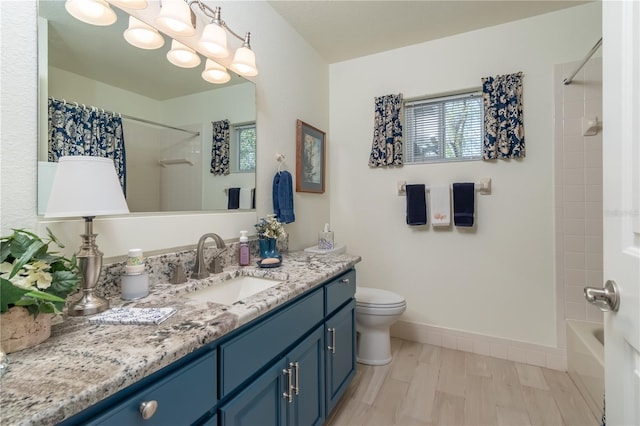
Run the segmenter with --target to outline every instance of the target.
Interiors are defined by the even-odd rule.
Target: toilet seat
[[[389,309],[405,307],[406,305],[406,300],[401,296],[390,291],[380,289],[364,287],[357,287],[355,297],[357,307],[370,308]]]

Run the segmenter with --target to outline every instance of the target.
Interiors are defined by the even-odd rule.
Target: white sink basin
[[[221,304],[230,305],[274,286],[282,283],[282,281],[256,277],[245,276],[241,276],[196,291],[185,294],[186,298],[202,301],[207,301]]]

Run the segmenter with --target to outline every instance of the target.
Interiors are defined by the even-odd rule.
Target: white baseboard
[[[558,348],[532,344],[477,334],[426,325],[399,320],[391,326],[391,336],[411,341],[484,355],[567,372],[566,350]]]

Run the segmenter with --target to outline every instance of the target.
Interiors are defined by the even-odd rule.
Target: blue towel
[[[413,226],[426,225],[427,221],[426,206],[425,185],[422,184],[405,185],[406,195],[406,221],[407,225]]]
[[[228,188],[228,209],[239,209],[240,189],[241,188]]]
[[[453,214],[455,226],[464,227],[472,227],[474,224],[474,206],[475,190],[474,183],[453,183],[453,206],[454,214]]]
[[[295,221],[294,207],[293,202],[292,177],[288,171],[280,171],[274,176],[272,192],[274,211],[277,219],[282,223],[291,223]]]

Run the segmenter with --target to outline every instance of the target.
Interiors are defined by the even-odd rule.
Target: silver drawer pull
[[[295,386],[292,388],[295,390],[295,394],[298,395],[299,393],[299,362],[294,362],[296,363],[290,363],[290,365],[294,370],[295,368]]]
[[[331,335],[331,345],[327,348],[332,352],[330,353],[335,353],[336,349],[335,338],[336,331],[335,328],[328,328],[328,331]]]
[[[139,407],[139,410],[144,420],[147,420],[151,418],[155,413],[157,409],[158,405],[157,401],[153,400],[149,401],[146,401],[141,403]]]
[[[348,285],[350,282],[349,278],[345,278],[341,280],[342,283]]]
[[[283,369],[282,372],[283,374],[288,376],[288,393],[284,392],[282,396],[285,399],[290,403],[292,402],[293,398],[293,392],[292,373],[292,369],[290,368],[288,369]]]

